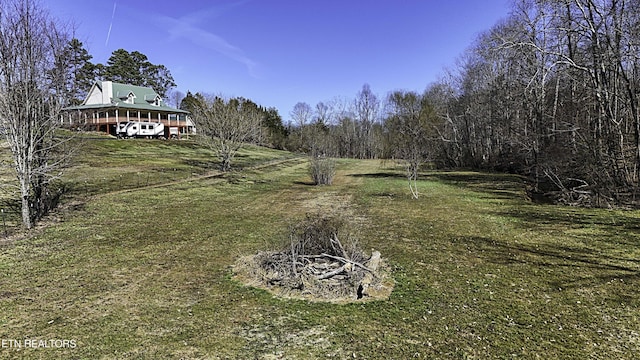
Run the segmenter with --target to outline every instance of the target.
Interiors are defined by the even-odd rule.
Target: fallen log
[[[327,272],[316,277],[317,280],[322,280],[327,279],[340,274],[346,271],[347,269],[348,264],[345,264],[337,269]]]
[[[374,273],[374,271],[362,264],[343,257],[336,256],[323,253],[324,254],[316,255],[304,255],[305,258],[327,258],[339,261],[345,264],[351,264],[355,266],[357,266],[371,273]]]

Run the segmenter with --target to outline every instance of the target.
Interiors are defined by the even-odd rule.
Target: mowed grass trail
[[[76,164],[72,196],[84,200],[83,205],[29,239],[0,244],[0,339],[74,339],[76,348],[0,348],[0,358],[195,359],[483,359],[494,358],[633,359],[640,350],[640,212],[571,208],[532,204],[525,198],[521,179],[512,176],[466,172],[429,172],[421,175],[419,200],[412,199],[403,173],[390,162],[341,160],[333,186],[312,187],[305,158],[255,147],[247,150],[238,158],[244,170],[217,177],[196,178],[216,168],[210,153],[188,142],[146,142],[145,158],[136,154],[142,143],[105,141],[86,153]],[[389,265],[397,284],[389,300],[338,305],[276,298],[267,292],[244,286],[233,278],[232,265],[239,256],[283,246],[289,225],[311,213],[330,211],[342,213],[354,224],[364,250],[378,249]],[[137,182],[133,176],[122,181],[134,191],[117,192],[120,171],[150,180]],[[170,159],[171,151],[178,151],[182,160]],[[144,186],[172,181],[165,187]]]

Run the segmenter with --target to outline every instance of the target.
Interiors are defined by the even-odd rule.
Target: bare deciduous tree
[[[294,105],[294,107],[290,113],[290,148],[293,150],[309,151],[308,136],[307,138],[306,129],[312,119],[313,111],[310,105],[305,102],[299,102]]]
[[[530,176],[533,194],[538,193],[564,203],[603,206],[618,204],[640,204],[638,200],[640,172],[640,112],[638,108],[640,81],[640,1],[636,0],[515,0],[510,16],[479,37],[464,59],[454,92],[449,97],[446,114],[438,110],[447,123],[441,138],[441,153],[454,160],[457,166],[513,171]]]
[[[386,124],[390,138],[390,151],[395,158],[403,162],[412,195],[416,200],[419,196],[417,181],[419,169],[426,161],[429,155],[429,148],[430,134],[433,130],[433,123],[437,118],[435,112],[424,96],[413,92],[395,91],[388,96],[389,115]]]
[[[35,222],[49,210],[54,195],[49,193],[49,186],[52,179],[59,175],[61,165],[65,158],[65,146],[68,142],[56,133],[61,106],[61,95],[55,91],[64,75],[60,60],[68,43],[69,38],[56,21],[33,0],[2,0],[0,15],[0,123],[13,155],[13,162],[17,177],[21,203],[22,222],[25,228],[32,228]]]
[[[167,95],[168,99],[168,103],[177,108],[179,108],[180,105],[182,101],[185,97],[186,95],[182,92],[178,90],[171,88],[170,90],[169,88]]]
[[[372,91],[369,84],[364,84],[361,91],[357,93],[354,103],[355,113],[357,120],[358,127],[357,127],[359,150],[358,148],[357,158],[373,158],[377,155],[375,150],[376,142],[374,136],[374,124],[379,120],[380,102],[376,95]]]
[[[208,146],[217,152],[221,163],[220,168],[225,172],[231,170],[231,162],[239,149],[248,142],[259,142],[261,131],[263,116],[255,106],[251,106],[247,100],[234,98],[227,100],[218,96],[203,96],[193,110],[192,115],[201,136],[199,138]]]
[[[301,128],[308,124],[312,120],[313,111],[310,105],[304,102],[297,102],[294,107],[290,114],[292,120],[297,127]]]

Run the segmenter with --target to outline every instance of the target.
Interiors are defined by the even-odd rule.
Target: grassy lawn
[[[239,171],[223,176],[204,176],[217,168],[211,153],[190,142],[130,141],[104,140],[89,144],[67,179],[72,190],[68,195],[82,204],[32,238],[0,243],[0,339],[73,339],[78,346],[71,349],[42,348],[34,349],[0,347],[0,358],[199,359],[406,359],[410,358],[479,359],[494,358],[633,359],[640,350],[640,212],[572,208],[532,204],[525,199],[522,182],[518,177],[467,172],[431,172],[423,174],[419,186],[421,197],[413,201],[401,171],[390,162],[342,160],[333,186],[311,187],[305,160],[287,153],[256,148],[245,149],[236,161]],[[378,249],[391,267],[396,286],[389,300],[341,305],[274,298],[270,293],[241,285],[233,277],[232,265],[237,257],[282,245],[289,225],[313,211],[340,211],[353,222],[365,250]]]

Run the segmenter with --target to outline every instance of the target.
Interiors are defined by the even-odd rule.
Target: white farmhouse
[[[167,132],[172,128],[177,128],[180,134],[190,133],[195,131],[194,123],[190,120],[188,111],[173,108],[165,104],[161,97],[151,88],[118,83],[109,81],[97,81],[91,88],[87,96],[80,106],[65,107],[62,121],[71,125],[82,124],[97,131],[105,132],[112,135],[116,135],[116,131],[121,123],[132,121],[138,121],[164,123]],[[168,132],[165,137],[169,137]]]

